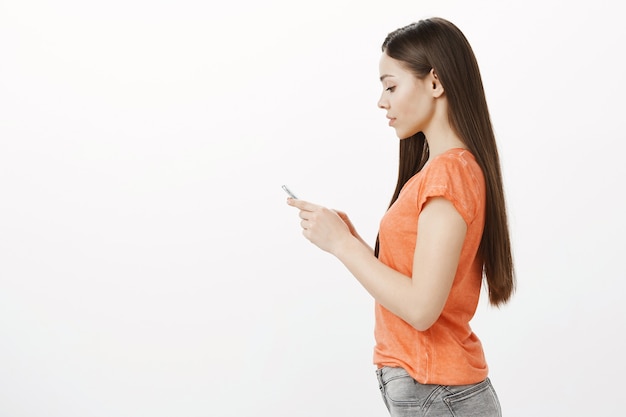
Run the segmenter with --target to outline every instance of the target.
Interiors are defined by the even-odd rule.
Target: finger
[[[317,205],[304,200],[289,198],[287,200],[287,204],[294,207],[301,209],[299,210],[308,211],[313,211],[320,207],[320,206]]]

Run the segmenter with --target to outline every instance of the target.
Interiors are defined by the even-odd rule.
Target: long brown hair
[[[486,183],[486,212],[485,225],[479,249],[483,262],[483,272],[487,282],[490,304],[497,306],[505,303],[510,299],[515,287],[514,271],[499,156],[477,61],[470,45],[463,33],[453,23],[441,18],[423,19],[389,33],[382,45],[382,51],[392,58],[399,61],[418,78],[422,79],[433,70],[437,75],[447,96],[450,124],[473,155],[483,172]],[[424,133],[420,132],[400,141],[400,150],[398,180],[390,205],[395,202],[404,184],[424,167],[429,155],[427,142]],[[375,253],[378,257],[379,242],[377,237]]]

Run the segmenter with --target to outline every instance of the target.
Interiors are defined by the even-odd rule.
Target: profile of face
[[[436,101],[443,93],[443,87],[432,70],[428,75],[421,79],[403,66],[401,61],[394,59],[383,53],[379,62],[380,78],[383,90],[377,106],[386,111],[386,115],[389,120],[389,125],[394,128],[399,139],[404,139],[410,137],[419,132],[426,133],[434,117],[436,110]]]

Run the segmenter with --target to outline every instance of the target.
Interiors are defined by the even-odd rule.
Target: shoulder
[[[451,149],[433,159],[423,170],[424,178],[434,180],[440,179],[446,182],[458,179],[467,182],[473,182],[477,184],[484,181],[482,171],[474,156],[470,151],[463,149]]]
[[[439,196],[450,200],[468,223],[473,220],[480,211],[485,198],[485,184],[482,170],[471,152],[463,149],[452,149],[438,156],[428,163],[422,170],[418,188],[419,203],[420,207],[430,198]]]

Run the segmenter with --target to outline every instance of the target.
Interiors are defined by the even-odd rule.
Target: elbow
[[[413,299],[408,309],[405,320],[410,325],[418,331],[426,331],[432,327],[438,320],[442,313],[445,304],[445,300],[442,302],[436,302],[432,298],[428,300],[420,299]]]
[[[409,323],[412,327],[418,331],[422,332],[427,330],[435,323],[433,322],[425,322],[411,321],[413,322],[409,322]]]
[[[437,320],[438,316],[435,316],[427,314],[415,314],[406,322],[418,331],[425,331],[429,329]]]

